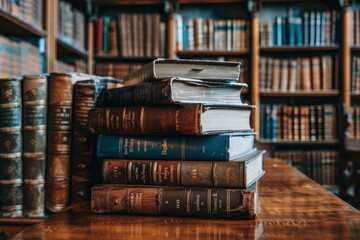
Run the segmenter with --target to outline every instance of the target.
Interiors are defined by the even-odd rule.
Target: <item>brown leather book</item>
[[[304,58],[301,58],[301,90],[311,90],[311,71],[310,67],[311,67],[310,63],[310,59],[306,57],[302,57]]]
[[[43,217],[45,213],[45,176],[46,154],[46,146],[47,138],[46,134],[47,122],[47,96],[48,90],[47,75],[29,75],[24,77],[22,82],[23,84],[23,162],[24,168],[23,172],[24,190],[23,196],[24,202],[24,215],[30,217]]]
[[[73,96],[72,92],[73,88],[73,80],[72,75],[60,73],[52,73],[49,77],[49,81],[48,122],[48,141],[47,150],[46,183],[46,187],[45,191],[46,197],[46,207],[49,211],[54,212],[60,211],[68,205],[69,201],[69,185],[70,181],[69,177],[70,163],[71,124],[72,114],[72,100]]]
[[[21,113],[21,86],[20,79],[0,79],[0,159],[0,214],[4,217],[18,217],[22,216],[23,203],[22,182],[22,170],[23,166],[22,161],[22,137],[21,128],[22,124]]]
[[[170,186],[212,187],[237,188],[247,188],[260,178],[263,174],[262,159],[265,150],[254,150],[238,158],[231,161],[179,161],[157,160],[140,160],[118,159],[103,159],[103,177],[104,183],[121,184],[155,185]]]
[[[320,90],[321,88],[321,80],[320,57],[312,57],[310,58],[311,64],[311,89],[314,90]]]
[[[174,216],[203,217],[225,218],[246,219],[255,219],[258,213],[258,202],[259,200],[257,183],[246,189],[207,188],[202,188],[178,187],[174,186],[168,187],[144,186],[113,184],[107,184],[97,185],[92,188],[91,205],[91,211],[95,213],[111,213],[124,214]]]
[[[143,134],[147,135],[152,134],[192,134],[196,135],[215,134],[238,131],[251,131],[249,120],[251,111],[255,107],[251,105],[216,105],[194,104],[189,104],[185,105],[144,106],[138,106],[106,108],[96,108],[89,111],[89,129],[92,134],[123,134],[136,135]]]

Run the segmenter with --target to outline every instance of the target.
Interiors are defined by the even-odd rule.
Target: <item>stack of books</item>
[[[102,184],[93,186],[91,197],[91,210],[95,213],[109,213],[182,216],[251,219],[256,217],[258,210],[258,181],[264,173],[262,160],[264,151],[253,148],[254,133],[249,123],[250,114],[254,106],[244,104],[241,100],[241,90],[248,85],[238,82],[241,63],[197,60],[179,60],[157,59],[138,70],[126,76],[124,80],[125,87],[104,90],[97,102],[97,107],[89,112],[89,128],[91,133],[98,135],[96,146],[96,156],[102,159]]]

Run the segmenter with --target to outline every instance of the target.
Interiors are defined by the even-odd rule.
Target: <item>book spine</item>
[[[164,104],[168,104],[173,103],[171,87],[172,81],[157,81],[146,84],[138,84],[130,87],[126,89],[118,88],[109,89],[106,93],[105,104],[104,106],[111,107],[129,105],[143,105]],[[97,106],[102,107],[102,104]]]
[[[108,135],[99,135],[97,139],[97,151],[96,156],[99,158],[110,158],[145,159],[165,160],[169,159],[176,160],[230,160],[228,152],[229,144],[229,136],[222,135],[218,136],[194,136],[190,137],[184,136],[178,137],[166,136],[130,136]],[[237,140],[242,142],[244,147],[244,152],[252,149],[253,140],[253,136],[249,135]]]
[[[147,187],[115,185],[99,185],[92,188],[91,212],[97,213],[141,214],[148,215],[159,215],[163,216],[170,215],[181,216],[204,217],[233,218],[240,219],[254,219],[257,214],[257,208],[258,196],[256,190],[244,189],[203,188],[169,187]]]
[[[88,81],[83,81],[77,82],[74,86],[74,100],[72,140],[71,163],[71,204],[90,200],[91,175],[92,171],[91,171],[94,166],[95,156],[94,148],[95,142],[95,137],[88,132],[88,114],[90,109],[94,108],[96,99],[98,94],[105,85],[99,85],[97,81],[92,80]]]
[[[246,177],[244,162],[230,162],[188,161],[162,161],[140,160],[116,159],[104,159],[103,164],[103,177],[104,183],[123,184],[153,185],[182,186],[215,187],[240,188],[246,188],[247,184],[245,181]]]
[[[48,90],[47,85],[47,76],[35,75],[33,76],[25,76],[23,79],[23,136],[23,162],[24,166],[23,175],[24,186],[23,187],[24,209],[24,215],[30,217],[43,217],[45,213],[45,175],[46,153],[46,146],[47,138],[46,134],[47,120],[47,94]]]
[[[144,82],[150,81],[155,77],[154,74],[155,62],[152,62],[145,65],[140,69],[125,76],[124,79],[124,85],[127,86],[133,85]]]
[[[1,79],[0,86],[0,113],[1,117],[0,122],[0,200],[0,212],[2,217],[22,217],[23,201],[22,182],[23,184],[22,171],[23,167],[22,160],[22,137],[21,128],[22,124],[21,113],[21,85],[19,79]]]
[[[72,106],[72,79],[71,75],[54,73],[50,75],[49,80],[48,122],[48,141],[47,150],[46,183],[45,193],[46,195],[46,207],[49,211],[54,212],[60,211],[68,205],[69,201],[69,186],[70,154]]]
[[[201,132],[200,124],[201,104],[192,104],[190,105],[178,106],[174,105],[168,106],[146,106],[128,107],[106,108],[98,108],[92,109],[89,113],[89,129],[92,134],[129,134],[133,135],[144,134],[200,134]]]

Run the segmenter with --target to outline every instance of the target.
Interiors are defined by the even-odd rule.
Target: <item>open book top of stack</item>
[[[237,82],[240,75],[240,62],[220,61],[185,59],[168,59],[158,58],[139,69],[131,73],[124,77],[124,84],[127,86],[138,84],[140,83],[174,77],[178,77],[187,78],[216,81]]]

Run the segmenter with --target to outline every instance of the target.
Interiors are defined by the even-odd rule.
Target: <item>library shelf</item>
[[[187,50],[185,51],[177,51],[177,53],[176,54],[181,57],[192,57],[194,56],[199,57],[203,56],[208,57],[215,57],[219,56],[226,57],[232,56],[230,57],[247,56],[251,53],[250,52],[249,50],[239,51],[210,51],[192,50]]]
[[[91,0],[91,2],[96,4],[99,5],[112,5],[110,6],[119,5],[155,5],[164,4],[164,0]],[[243,3],[247,1],[248,0],[209,0],[203,1],[205,0],[178,0],[179,4],[205,4],[203,3],[209,4],[214,3],[212,4],[225,3]]]
[[[360,93],[351,93],[351,98],[358,99],[360,98]]]
[[[360,46],[352,46],[351,49],[353,52],[360,52]]]
[[[152,61],[158,57],[128,57],[110,56],[95,56],[95,61],[98,62],[122,62],[127,63],[132,62],[136,63],[138,62],[143,63],[147,63]]]
[[[294,92],[290,92],[270,91],[261,91],[260,94],[261,97],[336,97],[340,95],[340,94],[339,90],[322,90],[314,91],[316,90],[307,91],[301,90],[297,90]]]
[[[315,53],[322,52],[326,52],[337,51],[340,49],[339,46],[335,45],[333,46],[284,46],[264,47],[260,47],[260,52],[263,53],[269,53],[284,52],[288,53],[289,52],[295,53],[297,52],[301,53],[308,52],[317,52]]]
[[[47,32],[32,25],[25,22],[19,18],[1,9],[0,10],[0,24],[1,28],[0,32],[4,35],[8,35],[20,37],[31,37],[42,38],[47,36]]]
[[[61,37],[57,37],[56,39],[57,47],[57,56],[59,57],[70,56],[78,59],[85,58],[88,56],[88,52],[86,50],[79,47],[66,42]]]
[[[257,141],[261,144],[266,144],[285,145],[315,145],[319,146],[328,145],[335,145],[339,144],[339,141],[336,139],[325,140],[321,140],[309,141],[311,140],[305,141],[287,140],[267,140],[261,139]]]

